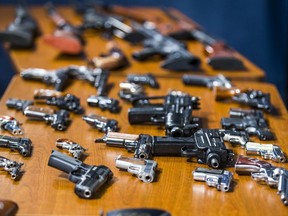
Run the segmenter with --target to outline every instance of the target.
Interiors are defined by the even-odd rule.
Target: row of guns
[[[47,12],[57,27],[56,31],[51,35],[45,35],[43,40],[47,43],[55,47],[63,53],[76,54],[82,53],[85,42],[83,38],[83,32],[88,29],[101,30],[105,32],[106,37],[110,41],[112,36],[119,37],[133,44],[143,44],[144,49],[133,53],[132,56],[135,60],[141,61],[145,61],[159,55],[165,60],[161,62],[161,67],[168,70],[177,71],[198,70],[200,65],[200,59],[188,51],[186,44],[178,40],[196,39],[204,44],[205,52],[208,56],[207,63],[217,70],[245,70],[245,67],[241,59],[237,56],[236,52],[224,43],[215,39],[208,34],[198,25],[177,11],[172,9],[163,9],[161,12],[171,20],[168,24],[159,17],[144,16],[135,13],[134,8],[125,8],[120,6],[98,7],[94,5],[86,5],[81,2],[76,8],[77,12],[83,16],[83,24],[79,26],[74,26],[64,19],[56,10],[53,4],[49,3],[45,5]],[[9,42],[11,47],[18,48],[28,48],[33,46],[35,38],[41,33],[37,23],[24,6],[20,5],[16,9],[16,17],[6,30],[0,32],[0,41]],[[122,50],[118,49],[110,49],[110,57],[118,56],[120,62],[125,63],[125,59]],[[123,20],[123,16],[130,21],[131,26],[127,25]],[[119,54],[113,55],[112,52]]]

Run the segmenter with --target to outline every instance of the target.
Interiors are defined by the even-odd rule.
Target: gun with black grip
[[[98,130],[103,132],[112,131],[118,131],[119,129],[118,125],[118,121],[113,119],[109,119],[105,117],[94,114],[89,114],[91,115],[86,115],[81,118],[88,124],[93,127],[98,129]]]
[[[103,187],[105,183],[109,182],[112,179],[113,175],[112,171],[107,167],[103,165],[95,166],[86,164],[81,161],[65,155],[57,151],[53,150],[49,158],[48,165],[55,168],[60,170],[68,174],[68,179],[76,184],[74,191],[80,198],[88,199],[93,197]]]
[[[128,118],[130,124],[148,124],[165,125],[166,135],[171,136],[191,136],[192,132],[198,129],[199,124],[192,117],[192,111],[195,109],[199,109],[199,98],[179,91],[171,91],[168,95],[164,96],[154,97],[141,97],[133,101],[136,106],[128,110]],[[161,104],[154,104],[150,103],[151,100],[163,99],[165,101]]]
[[[224,129],[231,129],[239,131],[246,131],[249,135],[254,136],[256,135],[260,140],[274,140],[275,138],[274,134],[269,130],[268,123],[265,119],[264,116],[263,112],[259,110],[248,110],[233,108],[231,108],[229,112],[230,116],[229,118],[222,118],[221,120],[221,124]]]
[[[227,89],[227,88],[216,87],[215,89],[214,87],[216,94],[216,101],[227,101],[231,100],[239,103],[247,105],[253,108],[261,109],[267,112],[271,112],[273,109],[273,105],[271,104],[270,97],[270,93],[265,93],[259,90],[249,89],[231,88]]]
[[[40,31],[37,23],[35,19],[29,14],[27,10],[24,6],[20,4],[16,8],[16,16],[14,21],[8,26],[6,30],[4,30],[0,31],[0,41],[7,42],[9,43],[11,49],[12,48],[33,48],[35,44],[35,40],[38,35],[40,35]]]
[[[30,100],[25,100],[14,98],[9,98],[6,102],[6,106],[10,109],[15,109],[24,112],[24,111],[26,107],[34,104],[34,102]]]
[[[209,88],[212,89],[215,87],[231,88],[232,86],[231,82],[225,76],[221,74],[214,76],[196,75],[184,74],[182,77],[182,81],[185,85],[189,85],[194,86],[192,85],[199,86],[204,86]]]
[[[200,59],[187,50],[186,46],[182,43],[170,37],[165,36],[153,29],[145,27],[137,23],[133,23],[133,28],[138,32],[142,33],[147,38],[143,42],[144,49],[133,53],[132,56],[135,60],[142,61],[148,60],[150,58],[156,56],[160,56],[166,59],[161,63],[161,67],[168,70],[179,71],[185,71],[198,69],[200,64]]]
[[[197,134],[191,137],[179,137],[157,136],[151,136],[147,134],[142,134],[138,135],[113,132],[108,132],[104,137],[100,139],[96,139],[95,142],[105,142],[107,146],[122,147],[126,148],[130,152],[134,152],[134,158],[149,159],[153,156],[179,156],[188,157],[189,159],[196,158],[198,163],[206,164],[214,168],[218,168],[222,167],[229,166],[233,163],[234,154],[232,150],[227,149],[224,143],[222,136],[208,129],[205,130],[201,129]],[[214,136],[211,135],[212,132]]]
[[[18,151],[22,156],[27,157],[31,156],[32,154],[32,141],[28,138],[20,138],[12,137],[8,136],[0,135],[0,147],[3,147],[11,149],[13,151]]]
[[[116,113],[120,112],[121,108],[121,107],[119,104],[119,100],[105,96],[102,96],[92,95],[87,98],[87,102],[89,106],[93,106],[98,107],[103,110],[108,110],[112,113]]]
[[[9,172],[10,176],[11,174],[11,179],[15,180],[21,173],[21,168],[23,164],[22,162],[17,162],[9,159],[2,156],[0,156],[0,168],[5,171]]]
[[[59,110],[55,112],[51,109],[43,108],[35,106],[28,106],[24,111],[24,115],[28,117],[29,119],[34,120],[44,121],[50,124],[53,129],[61,131],[66,130],[71,121],[69,118],[70,116],[69,112],[65,110]]]
[[[244,175],[251,175],[252,179],[255,180],[260,183],[264,183],[268,185],[273,188],[277,188],[278,190],[278,195],[280,195],[281,200],[285,206],[286,205],[288,204],[288,191],[287,186],[288,188],[287,179],[287,170],[283,168],[274,166],[272,164],[265,161],[254,158],[247,157],[240,155],[237,159],[235,165],[235,169],[236,173]]]

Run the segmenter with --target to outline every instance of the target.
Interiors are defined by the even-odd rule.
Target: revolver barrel
[[[153,182],[153,181],[155,177],[155,172],[157,168],[158,163],[152,160],[144,160],[137,158],[130,158],[119,155],[116,159],[116,167],[120,169],[127,170],[129,173],[134,174],[142,181],[146,183],[148,183]]]

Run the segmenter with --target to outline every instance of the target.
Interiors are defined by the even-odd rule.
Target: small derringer
[[[21,110],[23,112],[27,106],[32,105],[33,105],[33,101],[29,100],[23,100],[15,98],[9,98],[6,102],[6,106],[11,109]]]
[[[216,75],[218,76],[212,76],[196,75],[184,74],[182,77],[182,82],[186,85],[187,85],[205,86],[211,89],[215,87],[231,88],[232,86],[232,84],[224,75],[220,74]]]
[[[233,179],[233,175],[230,171],[224,170],[209,169],[205,168],[201,168],[199,167],[194,170],[192,174],[193,174],[194,181],[195,180],[200,181],[204,181],[206,182],[208,186],[216,187],[217,189],[222,191],[225,192],[229,191],[231,183]]]
[[[32,152],[32,143],[30,139],[28,138],[19,138],[7,136],[0,135],[0,147],[10,148],[13,151],[18,151],[22,156],[26,157],[31,156]]]
[[[119,129],[118,125],[118,121],[117,120],[105,118],[105,117],[94,114],[91,114],[87,116],[83,116],[82,119],[87,122],[87,123],[93,127],[98,129],[99,130],[103,132],[112,131],[118,131]]]
[[[11,176],[11,179],[15,180],[20,174],[21,172],[21,166],[25,163],[13,161],[9,159],[2,156],[0,156],[0,168],[5,171],[9,172]]]
[[[144,88],[140,85],[135,83],[125,82],[120,82],[119,86],[120,88],[120,92],[119,90],[118,96],[122,99],[127,101],[132,102],[136,99],[140,97],[142,97],[146,96],[145,91],[144,93]]]
[[[98,107],[103,110],[108,110],[112,113],[118,113],[121,109],[121,107],[119,105],[119,101],[117,99],[111,98],[104,96],[100,96],[92,95],[87,98],[87,102],[89,106],[93,106]]]
[[[75,142],[71,140],[64,138],[60,138],[56,140],[56,147],[60,149],[68,150],[69,153],[72,154],[75,159],[80,159],[82,155],[87,149],[82,147],[82,146]]]
[[[23,132],[19,125],[21,124],[14,118],[9,116],[0,116],[0,129],[5,130],[7,130],[14,135],[22,135],[23,133]]]
[[[155,173],[158,165],[156,161],[152,160],[145,160],[137,158],[130,158],[119,155],[116,159],[116,167],[123,170],[127,170],[129,173],[134,174],[142,181],[146,183],[152,183],[155,177]]]
[[[279,146],[271,144],[262,144],[254,142],[247,142],[245,146],[246,152],[248,154],[254,154],[262,156],[265,159],[270,159],[277,162],[282,162],[282,163],[286,162],[286,158],[285,154],[281,149]]]
[[[81,108],[80,101],[80,99],[74,95],[70,94],[65,94],[65,95],[60,92],[54,90],[44,89],[39,89],[34,91],[34,98],[37,102],[38,101],[44,100],[47,105],[57,106],[58,108],[67,110],[78,114],[82,114],[84,110],[82,106]]]
[[[24,111],[24,115],[28,117],[29,119],[34,120],[39,120],[44,121],[48,123],[50,123],[51,127],[57,130],[61,131],[66,129],[69,124],[71,120],[69,118],[70,115],[68,111],[64,110],[62,110],[56,111],[54,114],[54,110],[35,106],[28,106]]]
[[[149,73],[141,75],[139,74],[129,74],[127,77],[127,81],[130,83],[134,83],[143,85],[147,85],[151,87],[152,88],[159,88],[159,84],[156,79],[156,78],[153,74]]]

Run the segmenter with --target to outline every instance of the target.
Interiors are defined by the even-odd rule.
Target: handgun
[[[147,85],[151,87],[152,88],[158,89],[159,88],[159,84],[156,79],[156,78],[153,74],[149,73],[141,75],[139,74],[128,74],[127,79],[128,82],[131,83],[139,84],[143,85]]]
[[[141,85],[135,83],[125,82],[120,82],[119,85],[120,89],[118,93],[118,95],[120,98],[124,100],[132,103],[134,101],[138,98],[142,98],[146,96],[146,92],[145,94],[144,89]]]
[[[15,180],[20,175],[22,171],[21,172],[21,167],[22,167],[24,163],[20,162],[17,162],[9,159],[2,156],[0,156],[0,168],[5,171],[9,172],[10,176],[11,174],[11,179]]]
[[[35,106],[28,106],[24,111],[24,115],[28,117],[29,119],[33,120],[37,120],[44,121],[50,124],[52,128],[53,128],[56,130],[62,131],[66,129],[69,124],[70,124],[71,120],[69,119],[70,115],[68,111],[64,110],[59,110],[55,112],[54,111],[53,109],[43,108]]]
[[[239,103],[247,105],[253,108],[261,109],[265,111],[270,112],[272,111],[273,107],[270,100],[270,95],[269,93],[265,93],[259,90],[249,89],[231,88],[229,89],[223,88],[217,87],[219,88],[213,88],[215,89],[216,97],[216,101],[227,101],[231,100]]]
[[[98,130],[103,132],[112,131],[118,131],[119,129],[118,125],[118,121],[113,119],[109,119],[105,117],[99,115],[93,114],[89,114],[91,115],[86,115],[82,117],[83,120],[91,126],[98,129]]]
[[[202,181],[206,182],[208,186],[216,187],[217,189],[218,190],[222,190],[220,191],[226,192],[230,190],[230,186],[233,179],[233,175],[232,172],[225,170],[221,170],[202,168],[198,167],[192,172],[193,176],[193,179],[197,181]]]
[[[19,4],[16,8],[16,15],[14,21],[10,23],[6,30],[1,30],[0,33],[0,41],[7,42],[10,46],[10,48],[33,48],[35,45],[35,41],[36,37],[40,35],[40,32],[39,27],[36,21],[29,13],[26,7],[25,7],[21,4]]]
[[[119,104],[119,101],[116,99],[104,96],[100,96],[92,95],[87,98],[87,102],[89,106],[93,106],[98,107],[103,110],[108,110],[112,113],[116,113],[120,112],[121,108]]]
[[[195,75],[185,74],[182,77],[182,81],[185,85],[189,85],[204,86],[209,88],[212,89],[215,87],[231,88],[232,86],[232,85],[231,81],[227,79],[224,75],[220,74],[219,74],[215,76],[196,75]]]
[[[53,150],[50,156],[48,161],[48,165],[55,168],[60,170],[68,174],[68,179],[76,184],[74,191],[80,198],[88,199],[93,197],[103,187],[105,183],[109,182],[112,179],[113,175],[112,171],[107,167],[103,165],[95,166],[86,164],[81,161],[65,155],[57,151]]]
[[[274,140],[275,138],[274,134],[269,130],[267,121],[266,120],[262,111],[260,110],[248,110],[233,108],[231,108],[229,113],[231,117],[225,118],[221,118],[221,124],[224,129],[231,129],[239,131],[246,131],[249,135],[254,136],[256,135],[260,140]]]
[[[152,160],[148,160],[136,158],[130,158],[119,155],[116,159],[116,167],[122,170],[128,171],[128,172],[137,176],[139,180],[140,180],[146,183],[150,183],[154,181],[157,167],[158,165],[156,161]]]
[[[32,141],[28,138],[11,137],[9,136],[0,135],[0,147],[8,148],[12,150],[13,151],[18,151],[22,156],[27,157],[31,156],[32,154]]]
[[[60,92],[54,90],[44,89],[38,89],[34,91],[34,98],[37,102],[41,101],[40,102],[44,100],[47,105],[57,106],[58,108],[63,109],[74,112],[74,113],[78,114],[82,114],[84,111],[83,107],[80,104],[80,99],[74,95],[72,94],[64,94]]]
[[[9,98],[6,102],[6,106],[11,109],[15,109],[20,111],[21,110],[23,112],[27,106],[32,105],[35,103],[31,100],[24,100],[16,98]]]
[[[6,116],[2,115],[4,116],[0,116],[0,129],[9,131],[11,133],[14,135],[22,135],[23,133],[22,128],[21,130],[20,124],[14,117]]]
[[[87,149],[82,147],[82,146],[75,142],[71,140],[64,138],[60,138],[56,140],[56,146],[57,148],[66,150],[76,159],[80,159],[83,154]]]

